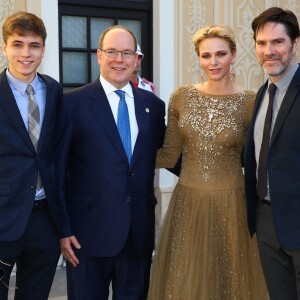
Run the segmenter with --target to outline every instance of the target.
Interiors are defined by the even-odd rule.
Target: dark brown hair
[[[300,34],[298,21],[296,16],[292,11],[288,10],[283,10],[282,8],[276,7],[271,7],[263,12],[253,20],[252,25],[252,29],[254,33],[253,37],[255,41],[256,39],[257,33],[263,28],[266,23],[271,22],[277,24],[281,24],[285,27],[286,33],[290,38],[292,43],[294,42],[296,38],[298,38]]]

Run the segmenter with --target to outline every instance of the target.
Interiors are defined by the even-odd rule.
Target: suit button
[[[34,189],[36,187],[34,185],[30,185],[30,189]]]
[[[127,197],[126,201],[129,202],[131,201],[131,197]]]

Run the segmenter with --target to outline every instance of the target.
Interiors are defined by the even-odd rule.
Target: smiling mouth
[[[32,61],[20,61],[21,64],[25,65],[29,65],[33,63]]]
[[[271,65],[275,65],[273,64],[277,63],[277,60],[272,60],[274,59],[270,60],[265,60],[264,59],[263,64]]]
[[[126,68],[114,67],[112,68],[116,71],[124,71],[125,69]]]

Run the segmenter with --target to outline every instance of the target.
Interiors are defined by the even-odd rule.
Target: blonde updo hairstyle
[[[221,24],[217,24],[219,25],[212,25],[204,26],[206,27],[200,29],[194,34],[193,41],[197,55],[199,56],[199,49],[200,43],[204,40],[208,38],[220,38],[224,40],[228,43],[231,53],[236,53],[236,45],[235,36],[233,30],[229,26]]]

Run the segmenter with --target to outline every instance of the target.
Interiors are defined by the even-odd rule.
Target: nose
[[[22,56],[26,56],[27,57],[31,55],[30,52],[30,47],[26,46],[24,46],[22,50]]]
[[[269,55],[274,53],[274,48],[272,44],[273,43],[267,43],[265,46],[265,47],[264,51],[265,55]]]
[[[120,52],[118,52],[115,58],[115,60],[120,61],[124,60],[123,59],[122,53]]]
[[[213,65],[217,65],[218,63],[217,57],[214,55],[211,57],[211,64]]]

